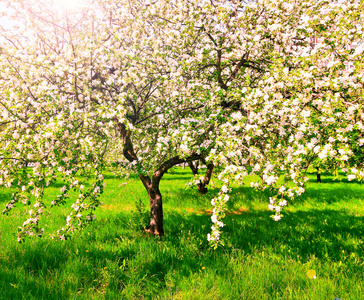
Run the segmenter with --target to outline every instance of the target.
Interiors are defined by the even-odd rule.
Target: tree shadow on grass
[[[288,201],[290,205],[310,203],[317,203],[319,206],[323,203],[329,204],[346,201],[349,203],[354,199],[364,201],[364,194],[362,190],[356,189],[349,189],[345,187],[339,187],[320,185],[319,188],[308,187],[302,195],[298,197],[293,201]],[[238,208],[240,205],[244,205],[252,209],[256,203],[264,203],[269,204],[269,197],[276,195],[268,190],[260,191],[250,187],[237,187],[239,188],[234,188],[227,203],[228,209]]]
[[[2,280],[0,285],[4,297],[10,299],[15,293],[29,295],[25,299],[61,299],[73,297],[75,292],[80,290],[80,297],[88,295],[87,291],[100,289],[105,279],[110,293],[118,293],[132,285],[137,285],[147,298],[166,289],[168,278],[176,269],[179,275],[187,278],[200,272],[202,266],[207,266],[219,273],[226,271],[223,267],[229,257],[237,251],[241,251],[246,255],[264,251],[273,255],[280,255],[284,257],[292,257],[299,261],[305,262],[314,256],[319,259],[334,261],[343,261],[343,250],[348,257],[353,253],[361,258],[363,254],[363,246],[352,241],[360,241],[364,233],[364,217],[358,217],[332,210],[315,210],[291,212],[285,212],[285,217],[278,223],[269,218],[271,211],[251,210],[228,216],[224,219],[223,237],[227,245],[214,251],[210,249],[206,237],[212,224],[209,214],[180,213],[171,211],[165,213],[165,227],[166,235],[162,238],[155,238],[128,227],[128,214],[115,214],[96,222],[82,232],[75,234],[69,241],[35,240],[7,249],[6,256],[0,256],[0,273]],[[56,290],[59,284],[65,285],[62,289]],[[55,282],[48,285],[44,282]],[[105,278],[106,271],[109,277]]]
[[[65,290],[51,285],[47,285],[44,279],[53,280],[52,275],[56,273],[67,261],[67,253],[64,247],[57,247],[49,241],[45,243],[39,240],[35,242],[28,242],[28,245],[19,246],[15,246],[8,252],[6,257],[0,257],[0,265],[4,266],[0,271],[1,280],[0,281],[0,299],[63,299],[66,297]]]
[[[35,280],[33,276],[29,276],[29,278],[20,280],[18,276],[13,272],[6,269],[0,269],[0,299],[52,299],[65,299],[66,295],[67,294],[63,293],[56,288],[47,287],[44,283],[39,281]]]
[[[130,220],[132,213],[112,213],[106,218],[98,220],[82,232],[75,234],[70,240],[65,242],[46,240],[29,241],[21,245],[4,248],[6,252],[0,259],[1,290],[0,297],[11,299],[18,295],[24,295],[24,299],[62,299],[73,297],[77,291],[86,297],[89,290],[99,290],[106,282],[111,293],[119,293],[133,285],[142,290],[146,298],[151,297],[162,289],[166,290],[169,277],[176,269],[182,277],[188,278],[201,272],[201,266],[209,266],[217,273],[221,273],[226,260],[237,251],[249,255],[264,252],[274,255],[293,258],[298,261],[307,262],[311,257],[337,262],[352,256],[363,257],[364,216],[358,217],[344,211],[311,208],[292,212],[285,210],[283,219],[277,223],[270,218],[271,212],[254,208],[256,202],[267,202],[270,193],[257,191],[249,187],[234,188],[227,208],[234,213],[225,217],[222,237],[227,245],[214,251],[210,249],[206,238],[212,224],[209,212],[202,213],[180,212],[167,209],[165,213],[165,229],[166,235],[162,238],[154,238],[137,230]],[[302,203],[308,201],[333,203],[363,196],[358,192],[340,188],[333,190],[321,188],[317,190],[308,188],[305,195],[296,200]],[[195,190],[183,190],[190,201],[194,201],[192,196],[196,196],[196,201],[210,201],[212,193],[200,198]],[[359,274],[362,267],[358,264],[351,266],[351,270]],[[243,203],[247,207],[246,211],[238,210]],[[64,285],[63,289],[57,289],[57,285]],[[177,190],[168,196],[181,192]]]
[[[303,263],[314,257],[321,260],[338,262],[354,254],[357,258],[363,256],[363,245],[354,242],[361,241],[364,231],[364,218],[350,215],[332,210],[312,210],[308,211],[298,211],[294,213],[287,212],[281,222],[275,222],[269,217],[272,212],[253,210],[235,215],[227,216],[224,220],[225,225],[222,238],[226,241],[226,246],[213,251],[209,247],[206,237],[210,231],[211,221],[210,216],[206,214],[192,214],[169,212],[165,214],[165,226],[166,234],[162,239],[150,237],[146,235],[139,237],[139,245],[133,253],[123,252],[124,257],[129,261],[129,268],[126,283],[132,278],[137,281],[145,279],[149,281],[147,287],[152,291],[166,285],[166,274],[170,274],[174,270],[178,270],[179,275],[187,278],[200,272],[202,266],[207,266],[223,276],[226,271],[226,262],[237,250],[247,255],[254,255],[264,251],[270,255],[292,258]],[[363,269],[358,263],[350,267],[353,272],[360,274]]]
[[[227,221],[227,231],[231,245],[250,252],[254,250],[267,248],[277,253],[293,256],[297,255],[304,261],[313,256],[321,259],[326,257],[339,262],[342,258],[342,249],[348,254],[355,253],[360,256],[362,255],[363,247],[358,245],[356,247],[351,241],[360,241],[364,232],[363,226],[364,222],[364,217],[357,217],[336,211],[330,210],[311,210],[309,211],[298,211],[294,213],[284,212],[285,217],[281,221],[276,222],[269,218],[270,212],[257,212],[253,214],[246,213],[239,216],[229,217]],[[244,236],[238,233],[239,231],[243,232]]]
[[[106,278],[109,266],[111,272],[118,270],[123,266],[123,257],[120,251],[111,251],[100,246],[102,236],[94,233],[91,225],[85,232],[76,233],[70,240],[63,242],[59,240],[42,239],[28,240],[24,244],[14,245],[7,251],[6,256],[0,256],[0,299],[86,299],[95,298],[100,299],[104,298],[104,287],[110,283],[110,278]],[[127,257],[135,256],[137,245],[136,243],[133,248],[127,247],[123,249]],[[123,275],[122,271],[115,280],[115,290],[120,292],[120,284]],[[86,292],[87,298],[83,297],[82,290]],[[109,240],[110,245],[116,240]],[[117,299],[113,297],[109,299]]]
[[[9,202],[12,196],[12,191],[8,189],[0,188],[0,203],[5,203]]]
[[[297,198],[293,203],[297,202],[298,203],[303,204],[309,201],[312,202],[316,202],[318,205],[323,203],[330,204],[340,202],[345,202],[350,203],[353,199],[358,200],[364,200],[364,195],[363,191],[345,188],[337,187],[333,188],[327,187],[324,185],[319,188],[320,189],[307,188],[304,194]]]
[[[268,204],[270,193],[266,191],[261,192],[249,187],[241,187],[233,190],[230,199],[227,203],[227,209],[230,214],[223,219],[226,225],[223,229],[227,240],[233,248],[238,248],[250,253],[259,248],[263,249],[267,247],[286,255],[297,255],[304,260],[312,256],[320,258],[324,257],[339,261],[342,259],[342,250],[349,254],[353,252],[359,256],[363,255],[363,244],[353,244],[352,240],[360,241],[364,233],[364,218],[355,216],[348,210],[343,208],[341,211],[328,209],[316,209],[315,203],[322,208],[322,203],[331,204],[341,202],[351,203],[352,199],[364,200],[364,195],[358,190],[350,190],[343,188],[328,189],[322,188],[318,190],[310,188],[301,196],[289,204],[294,207],[296,203],[300,205],[310,202],[311,208],[291,212],[287,209],[283,211],[284,217],[281,221],[276,222],[271,218],[272,212],[255,209],[257,202]],[[205,215],[187,216],[174,213],[167,219],[176,218],[168,224],[178,224],[177,228],[172,228],[172,232],[176,232],[182,226],[193,228],[199,234],[206,236],[212,224],[207,211]],[[183,222],[183,218],[188,219]]]
[[[333,184],[343,183],[348,184],[360,184],[362,183],[356,180],[352,180],[350,181],[346,178],[341,178],[340,180],[333,178],[335,177],[329,176],[327,177],[321,177],[321,184]],[[317,182],[317,179],[310,178],[308,181],[310,183],[315,183],[320,184],[320,183]]]
[[[288,200],[288,205],[293,207],[297,206],[301,206],[309,203],[311,207],[314,206],[328,205],[336,203],[341,203],[345,202],[350,203],[354,199],[357,201],[364,201],[364,194],[358,185],[358,188],[345,187],[328,185],[329,186],[321,185],[318,187],[307,187],[304,193],[293,200]],[[208,193],[204,195],[199,194],[196,188],[188,188],[190,189],[165,186],[167,187],[162,187],[163,200],[165,204],[172,205],[176,204],[183,207],[186,198],[188,200],[186,205],[201,206],[202,209],[211,209],[211,199],[217,196],[219,191],[219,188],[208,187]],[[236,211],[256,208],[257,204],[261,206],[263,205],[267,207],[269,203],[269,197],[276,195],[276,194],[268,190],[261,191],[251,187],[243,186],[241,187],[233,188],[229,200],[226,205],[228,211]]]

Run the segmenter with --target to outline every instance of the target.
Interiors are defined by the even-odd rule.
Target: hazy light
[[[52,2],[56,7],[58,9],[66,11],[72,11],[77,10],[83,7],[84,6],[86,1],[84,0],[51,0]]]

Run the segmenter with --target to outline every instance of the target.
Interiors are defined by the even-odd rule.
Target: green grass
[[[165,237],[161,238],[150,237],[139,230],[139,214],[135,207],[136,203],[141,200],[148,206],[147,195],[139,181],[132,178],[125,187],[122,181],[109,174],[106,181],[107,187],[102,197],[103,205],[97,212],[97,221],[65,242],[46,239],[32,239],[18,245],[15,237],[17,226],[21,224],[23,210],[17,208],[10,216],[0,216],[0,299],[316,299],[364,299],[363,269],[364,265],[363,241],[364,225],[364,184],[333,181],[330,176],[323,176],[323,183],[317,185],[314,173],[308,185],[306,193],[284,210],[284,218],[278,222],[273,221],[267,208],[269,193],[253,191],[249,186],[234,189],[229,204],[229,213],[225,220],[224,235],[226,246],[211,251],[206,240],[211,225],[210,214],[211,209],[210,200],[219,190],[212,188],[206,196],[199,196],[196,189],[185,189],[185,184],[191,177],[189,170],[175,169],[163,178],[161,189],[164,197]],[[45,214],[43,223],[49,232],[63,226],[69,207],[53,209]],[[0,188],[0,205],[5,206],[9,191]],[[316,271],[317,279],[308,278],[307,271],[312,269]],[[53,195],[60,186],[49,188],[49,196]]]

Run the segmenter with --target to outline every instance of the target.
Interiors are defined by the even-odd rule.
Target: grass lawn
[[[278,222],[273,221],[267,208],[269,195],[246,187],[236,188],[231,196],[228,215],[225,219],[224,236],[226,246],[211,251],[205,237],[210,229],[211,199],[219,190],[211,188],[206,196],[198,195],[197,189],[186,189],[185,185],[192,176],[188,169],[174,169],[162,179],[161,188],[164,199],[164,223],[166,235],[162,238],[153,238],[143,233],[139,228],[147,213],[142,209],[136,210],[136,203],[142,201],[148,208],[148,196],[138,179],[131,179],[125,187],[122,181],[109,174],[106,181],[107,187],[102,197],[103,206],[96,211],[97,219],[93,224],[64,242],[47,239],[32,239],[19,245],[16,241],[17,226],[25,220],[22,209],[16,209],[8,216],[0,215],[0,299],[311,299],[315,300],[339,298],[343,300],[364,299],[364,248],[363,244],[364,226],[364,185],[356,182],[337,182],[327,175],[321,184],[315,183],[315,173],[308,184],[306,193],[284,210],[284,218]],[[47,233],[63,226],[70,206],[52,209],[45,213],[43,223]],[[9,195],[6,189],[0,189],[0,205],[4,207]],[[48,189],[49,197],[61,186],[57,185]]]

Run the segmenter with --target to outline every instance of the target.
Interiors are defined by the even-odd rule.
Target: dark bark
[[[163,222],[163,206],[162,195],[159,188],[160,181],[165,173],[174,166],[178,164],[199,160],[203,157],[197,154],[193,154],[188,157],[184,158],[176,156],[164,161],[154,173],[151,179],[149,175],[146,175],[139,172],[138,175],[144,186],[149,196],[151,213],[150,228],[146,231],[154,235],[162,236],[164,235]],[[123,141],[123,156],[130,162],[135,162],[140,163],[134,150],[131,138],[131,132],[126,129],[125,125],[120,123],[115,120],[120,134]]]
[[[154,235],[164,236],[163,221],[163,208],[162,195],[159,188],[160,181],[165,173],[171,168],[176,165],[184,162],[188,162],[196,160],[201,158],[201,156],[196,154],[183,159],[178,156],[176,156],[162,163],[161,165],[154,173],[150,183],[148,182],[144,185],[148,185],[147,191],[149,196],[150,202],[151,214],[150,227],[147,231]]]
[[[147,232],[152,233],[150,234],[162,236],[164,235],[163,222],[163,214],[162,197],[161,193],[159,189],[160,188],[155,189],[151,188],[152,189],[148,189],[148,194],[150,202],[151,215],[150,226]]]
[[[197,188],[200,194],[206,194],[208,191],[207,186],[209,183],[210,182],[213,171],[214,165],[212,164],[207,164],[207,170],[205,174],[204,179],[200,181],[197,185]],[[194,176],[198,175],[198,171],[199,161],[195,161],[197,162],[190,162],[188,163],[191,170]],[[200,160],[205,164],[206,164],[206,161],[203,159]]]
[[[195,162],[192,162],[192,161],[188,163],[189,166],[194,176],[198,175],[198,172],[199,160]]]
[[[321,183],[321,175],[318,170],[317,175],[317,183]]]
[[[197,186],[198,190],[200,194],[206,194],[208,191],[207,187],[210,181],[213,171],[214,166],[212,163],[207,165],[207,169],[203,180],[201,180],[199,184]]]

